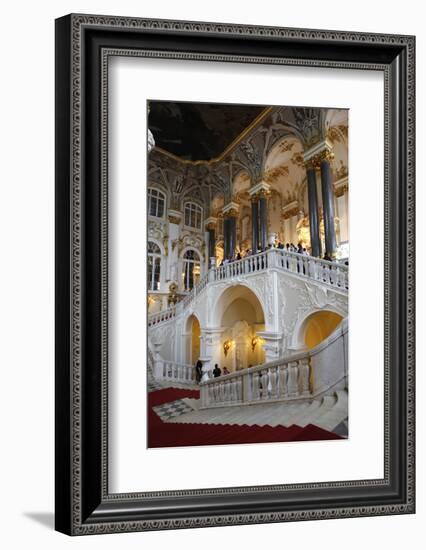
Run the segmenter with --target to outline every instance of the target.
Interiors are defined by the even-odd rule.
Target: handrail
[[[160,322],[167,321],[175,317],[176,313],[176,308],[177,307],[173,306],[171,307],[166,309],[158,312],[152,313],[148,315],[148,326],[151,326],[156,324]]]
[[[252,367],[205,381],[200,384],[201,407],[206,408],[248,404],[270,401],[288,401],[309,398],[314,398],[340,383],[344,384],[347,376],[345,365],[347,361],[346,355],[347,350],[342,340],[348,332],[348,322],[345,318],[335,331],[315,348],[290,355],[268,363]],[[343,363],[340,367],[339,372],[330,383],[325,384],[321,374],[318,370],[321,366],[321,352],[332,345],[340,347],[342,353]],[[314,389],[312,382],[312,373],[313,365],[312,360],[317,358],[315,372],[320,380]],[[342,338],[341,344],[337,341]]]

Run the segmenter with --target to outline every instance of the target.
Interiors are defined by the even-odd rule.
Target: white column
[[[340,222],[340,242],[346,243],[349,239],[348,230],[348,194],[344,192],[344,194],[336,198],[337,212],[337,216]]]
[[[202,357],[209,361],[212,370],[214,367],[215,363],[220,364],[221,351],[220,347],[221,341],[221,336],[224,330],[225,329],[219,328],[203,328],[201,331],[202,345],[202,349],[199,351]]]
[[[282,332],[276,332],[262,331],[257,333],[260,337],[264,339],[263,348],[265,352],[265,362],[273,361],[279,358],[280,344],[282,337]]]

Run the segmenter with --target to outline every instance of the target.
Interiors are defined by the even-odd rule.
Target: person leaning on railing
[[[218,365],[219,364],[215,364],[215,366],[213,370],[213,377],[216,378],[221,376],[221,370]]]

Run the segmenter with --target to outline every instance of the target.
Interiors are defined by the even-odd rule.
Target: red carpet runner
[[[288,428],[283,427],[257,426],[190,424],[164,423],[152,409],[152,407],[186,397],[191,398],[199,398],[199,391],[170,388],[154,391],[148,394],[148,448],[211,445],[247,443],[261,443],[342,439],[338,435],[327,431],[313,425],[308,425],[303,428],[295,425]]]

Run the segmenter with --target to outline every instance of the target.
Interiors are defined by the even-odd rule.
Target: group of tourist
[[[286,245],[279,241],[278,241],[273,244],[269,244],[266,249],[267,250],[274,248],[285,250],[288,252],[297,253],[303,255],[309,256],[308,250],[299,243],[297,247],[292,243],[286,243]],[[230,258],[224,258],[219,265],[223,266],[233,262],[238,261],[244,258],[263,252],[262,248],[258,248],[256,252],[251,249],[248,249],[244,252],[238,252]]]
[[[266,249],[267,250],[274,248],[284,250],[288,252],[295,253],[306,256],[310,256],[310,255],[306,248],[301,245],[303,244],[299,242],[297,246],[292,243],[287,243],[285,244],[279,241],[278,241],[273,244],[269,244]],[[264,252],[259,247],[256,252],[251,249],[248,249],[244,252],[238,252],[230,258],[225,258],[220,262],[219,266],[223,266],[250,256]],[[333,261],[333,259],[326,253],[322,259],[329,261]]]
[[[221,369],[218,364],[215,364],[214,368],[212,372],[214,378],[220,377],[221,375],[225,375],[230,374],[230,372],[227,368],[226,366]],[[196,380],[198,384],[201,381],[202,377],[202,362],[199,358],[195,366]]]

